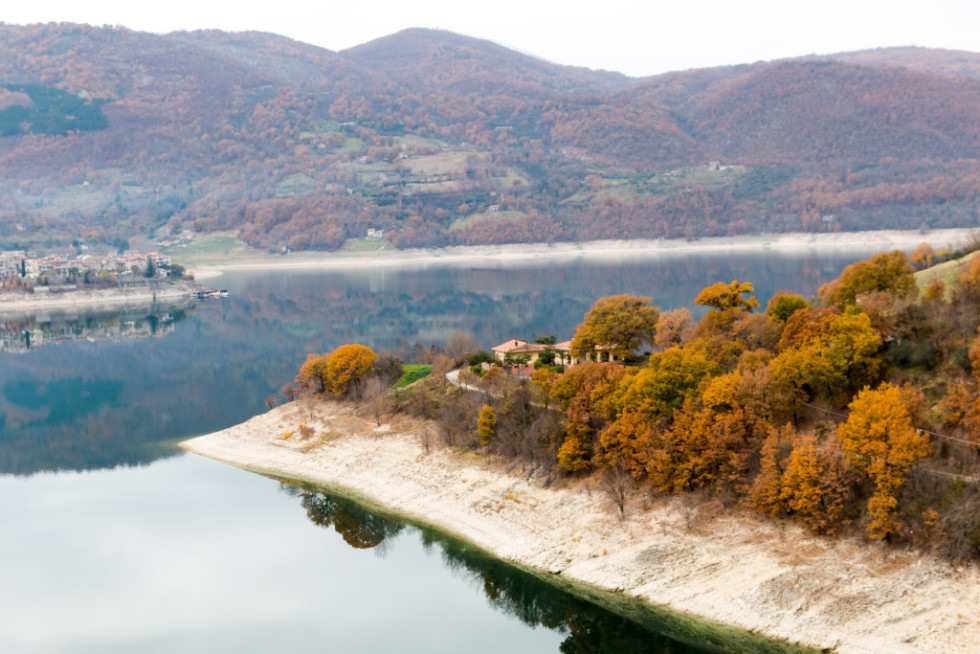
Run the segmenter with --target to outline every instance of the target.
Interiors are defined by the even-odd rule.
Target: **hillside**
[[[166,245],[182,231],[237,230],[248,243],[265,249],[335,249],[375,228],[392,247],[643,237],[689,237],[739,233],[965,226],[977,225],[980,83],[970,71],[980,55],[924,49],[897,49],[672,73],[643,79],[545,62],[486,41],[441,31],[411,29],[339,53],[266,33],[183,32],[155,35],[114,28],[53,24],[0,27],[0,117],[13,117],[0,140],[0,247],[44,247],[83,241],[93,248],[147,235]],[[75,102],[78,112],[61,111],[51,129],[32,129],[20,118],[33,102],[20,88]],[[88,130],[74,123],[84,114]]]

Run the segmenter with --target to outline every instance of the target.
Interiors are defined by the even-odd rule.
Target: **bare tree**
[[[307,391],[303,396],[303,405],[309,413],[309,418],[312,422],[315,416],[315,411],[317,403],[317,398],[315,393],[311,391]]]
[[[474,336],[471,332],[466,332],[457,329],[446,342],[445,351],[448,356],[455,362],[463,361],[464,357],[468,354],[479,350],[479,344]]]
[[[446,400],[436,413],[436,420],[447,446],[456,447],[472,448],[477,444],[476,434],[477,418],[484,403],[478,394],[455,389],[448,394]]]
[[[628,471],[620,466],[606,467],[599,476],[599,489],[614,502],[619,510],[621,520],[625,520],[625,507],[629,498],[633,495],[636,487],[635,481]]]
[[[698,493],[686,493],[679,497],[675,502],[676,509],[679,515],[684,519],[687,530],[691,531],[695,525],[702,500]]]
[[[388,392],[388,386],[383,378],[377,375],[373,375],[365,381],[362,397],[365,406],[369,408],[377,426],[381,426],[381,418],[388,403],[387,390]]]
[[[435,436],[435,427],[430,423],[426,422],[421,425],[416,432],[421,446],[426,454],[429,453],[434,442]]]
[[[300,392],[300,390],[296,385],[291,383],[288,383],[283,385],[280,389],[280,393],[288,403],[294,401]]]

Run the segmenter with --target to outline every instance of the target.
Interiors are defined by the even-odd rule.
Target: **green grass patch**
[[[186,245],[167,248],[168,253],[181,259],[205,255],[226,254],[243,248],[243,243],[235,237],[225,234],[202,235],[194,241]]]
[[[316,122],[316,128],[321,135],[325,135],[342,131],[340,125],[337,121],[326,120],[322,120]]]
[[[405,135],[396,138],[395,141],[398,145],[404,145],[408,147],[428,147],[437,150],[441,150],[451,146],[447,143],[436,139],[428,138],[416,135]]]
[[[467,167],[467,157],[474,153],[462,151],[450,151],[436,154],[416,157],[404,160],[402,164],[413,176],[424,177],[439,175],[464,175]],[[484,165],[484,159],[478,158],[473,165]]]
[[[399,388],[403,388],[419,380],[426,378],[431,373],[433,365],[428,364],[407,364],[403,366],[404,374],[395,385]]]
[[[339,151],[345,153],[359,151],[365,149],[366,146],[364,141],[359,138],[346,138]]]
[[[454,221],[450,227],[450,231],[454,231],[462,229],[478,224],[487,222],[496,223],[510,222],[527,216],[523,211],[510,210],[506,210],[493,213],[483,212],[474,213]]]
[[[280,193],[298,195],[314,190],[317,186],[316,182],[305,174],[294,174],[285,178],[277,184],[277,189]]]
[[[355,252],[366,251],[376,251],[384,249],[388,242],[384,239],[350,238],[345,241],[341,249],[344,251],[351,251]]]

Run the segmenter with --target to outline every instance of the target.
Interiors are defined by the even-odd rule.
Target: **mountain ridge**
[[[643,78],[556,64],[484,40],[436,30],[413,28],[338,52],[264,32],[191,31],[157,35],[116,28],[51,23],[24,27],[0,25],[0,83],[44,84],[101,103],[109,124],[103,129],[60,136],[33,134],[0,138],[0,246],[46,247],[69,242],[108,243],[139,234],[165,241],[183,230],[237,230],[248,243],[268,249],[335,249],[380,229],[395,247],[611,238],[696,237],[753,232],[976,226],[980,199],[980,75],[966,74],[980,54],[899,48],[675,72]]]

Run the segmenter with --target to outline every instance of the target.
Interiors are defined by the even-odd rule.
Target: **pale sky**
[[[634,0],[606,0],[587,4],[553,0],[497,0],[491,3],[472,3],[459,0],[348,0],[344,2],[305,0],[214,2],[210,0],[170,0],[148,3],[120,0],[37,0],[6,4],[0,11],[0,21],[12,24],[44,22],[76,22],[97,25],[122,25],[135,30],[163,33],[175,30],[213,28],[231,31],[256,30],[272,32],[337,51],[410,27],[439,28],[486,39],[556,63],[608,69],[639,76],[686,69],[889,46],[914,45],[980,52],[980,3],[975,0],[824,0],[803,3],[793,0],[703,0],[683,3]]]

